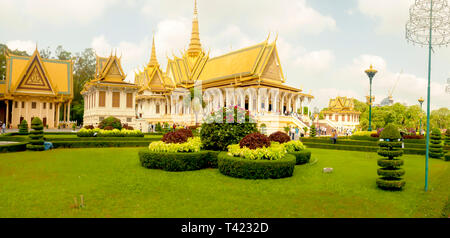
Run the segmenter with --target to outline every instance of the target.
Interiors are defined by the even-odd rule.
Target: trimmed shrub
[[[310,133],[310,137],[315,137],[316,135],[316,129],[314,124],[312,125],[311,125],[310,129],[311,129]]]
[[[182,133],[175,131],[177,132],[169,132],[164,135],[162,139],[163,142],[166,143],[178,143],[178,144],[187,142],[188,136],[187,138],[186,134],[181,132]]]
[[[31,128],[34,130],[30,132],[29,138],[30,136],[30,144],[26,144],[28,145],[26,146],[28,150],[39,151],[43,151],[45,147],[44,146],[44,137],[43,124],[40,118],[38,117],[34,117],[31,124]]]
[[[28,135],[29,131],[28,133],[28,124],[26,120],[22,120],[22,121],[19,125],[19,133],[17,134],[22,135]]]
[[[163,129],[160,122],[158,122],[155,127],[155,131],[158,132],[162,132],[163,130]]]
[[[272,144],[271,143],[268,137],[265,135],[258,132],[257,132],[246,135],[239,143],[240,148],[242,148],[246,147],[252,150],[259,148],[268,147]]]
[[[400,141],[401,137],[400,133],[397,127],[392,124],[388,124],[381,133],[380,136],[383,140],[378,143],[380,148],[378,151],[379,155],[387,158],[379,159],[377,163],[382,168],[377,170],[377,174],[382,177],[375,180],[378,187],[384,190],[401,190],[405,185],[405,181],[401,178],[405,173],[404,169],[399,168],[404,164],[403,160],[396,158],[403,155],[402,144]]]
[[[431,133],[430,135],[429,154],[430,157],[439,159],[443,157],[444,155],[443,147],[442,142],[442,136],[440,130],[436,128],[434,128]]]
[[[295,141],[290,141],[286,143],[283,144],[283,145],[288,153],[291,152],[296,152],[301,151],[305,149],[307,149],[306,148],[301,141],[297,141],[293,140]]]
[[[181,143],[166,143],[162,141],[152,142],[148,147],[151,152],[165,152],[169,153],[184,152],[199,152],[202,146],[200,137],[196,137],[194,138],[189,138],[188,137],[187,142]]]
[[[290,152],[288,153],[294,155],[296,158],[296,165],[298,165],[305,164],[309,162],[311,157],[311,151],[309,150],[301,150],[303,151]]]
[[[179,129],[175,132],[183,134],[188,138],[194,137],[193,133],[191,129]]]
[[[27,142],[21,142],[19,143],[12,143],[8,144],[0,145],[0,153],[13,152],[24,151],[28,148],[25,146],[29,143]]]
[[[212,113],[206,117],[205,121],[202,125],[200,135],[205,150],[226,151],[228,146],[233,144],[237,144],[247,135],[258,131],[256,122],[250,115],[249,111],[236,107],[221,108],[217,111]]]
[[[450,129],[449,127],[446,131],[445,136],[445,145],[450,145]]]
[[[221,152],[218,156],[218,167],[220,172],[225,175],[238,178],[253,179],[275,179],[288,177],[292,176],[295,168],[296,162],[295,156],[290,154],[286,154],[282,159],[278,160],[250,160],[242,158],[237,157],[233,157],[227,154],[227,152]]]
[[[444,161],[450,161],[450,152],[448,152],[448,153],[444,155]]]
[[[92,129],[91,130],[95,128],[93,125],[87,125],[82,128],[88,129]]]
[[[279,142],[281,144],[288,142],[291,140],[288,134],[285,133],[280,131],[278,131],[273,133],[269,136],[269,140],[272,141]]]
[[[107,130],[110,131],[116,129],[114,127],[110,126],[107,126],[103,127],[103,130]]]
[[[134,128],[133,127],[128,125],[129,124],[123,124],[122,127],[122,129],[130,130],[134,130]]]
[[[217,163],[217,153],[209,151],[205,151],[186,153],[182,153],[152,152],[148,150],[143,150],[139,151],[140,164],[144,167],[152,169],[161,169],[167,171],[188,171],[197,170],[205,168],[209,166],[215,166]]]
[[[139,130],[128,130],[124,129],[120,130],[116,129],[110,130],[106,130],[97,128],[93,129],[88,129],[82,128],[76,133],[77,137],[94,137],[94,135],[97,137],[144,137],[144,134]]]
[[[103,129],[105,129],[105,127],[112,127],[114,129],[122,130],[122,125],[120,119],[111,116],[106,118],[99,123],[98,128]]]
[[[276,142],[273,142],[269,147],[265,147],[253,149],[246,147],[241,148],[240,145],[232,145],[228,146],[228,155],[232,156],[239,157],[251,160],[277,160],[283,158],[286,153],[286,150],[283,145],[280,144]]]

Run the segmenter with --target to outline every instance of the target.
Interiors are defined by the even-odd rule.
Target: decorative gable
[[[261,75],[262,78],[265,78],[278,81],[282,81],[282,74],[280,65],[274,51],[269,58],[269,59]]]
[[[30,90],[47,91],[53,93],[53,90],[49,78],[47,74],[37,53],[35,53],[31,62],[23,73],[20,81],[16,89],[16,90]]]

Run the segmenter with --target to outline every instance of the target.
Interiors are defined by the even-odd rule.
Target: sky
[[[278,33],[277,46],[287,85],[301,88],[315,97],[310,106],[320,109],[327,106],[330,99],[339,96],[351,97],[364,101],[369,92],[369,80],[364,72],[371,64],[379,71],[373,81],[373,92],[376,104],[388,96],[391,90],[394,101],[414,105],[420,97],[427,98],[428,49],[407,42],[405,38],[405,25],[409,18],[409,8],[414,4],[413,0],[227,0],[198,0],[200,35],[202,46],[212,57],[262,42],[270,35],[269,41],[274,41]],[[164,71],[167,64],[167,57],[180,56],[189,43],[194,4],[194,0],[41,0],[0,0],[0,42],[7,44],[9,48],[23,50],[32,53],[37,44],[39,49],[50,47],[53,52],[59,44],[70,52],[79,52],[87,48],[93,48],[99,56],[108,56],[113,51],[122,56],[122,63],[128,81],[133,82],[135,70],[144,66],[150,59],[152,38],[154,34],[158,60]],[[450,94],[445,92],[450,72],[450,49],[435,47],[432,57],[431,110],[450,106]]]

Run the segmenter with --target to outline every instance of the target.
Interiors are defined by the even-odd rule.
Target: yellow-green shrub
[[[231,156],[235,157],[239,157],[251,160],[276,160],[280,159],[284,157],[286,153],[286,150],[284,146],[279,144],[280,143],[273,143],[268,147],[259,148],[253,149],[253,150],[246,147],[240,148],[240,145],[238,144],[228,146],[228,155]]]
[[[307,149],[306,148],[301,141],[298,141],[292,140],[283,144],[282,144],[285,148],[288,153],[293,152],[301,151],[305,149]]]
[[[166,143],[162,141],[152,142],[149,146],[149,150],[152,152],[165,152],[169,153],[184,152],[199,152],[201,149],[202,145],[200,137],[194,137],[192,138],[188,138],[187,142],[183,143]]]

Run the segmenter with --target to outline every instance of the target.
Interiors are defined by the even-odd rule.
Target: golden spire
[[[190,56],[194,56],[194,57],[200,54],[202,51],[200,40],[199,31],[198,17],[197,0],[195,0],[194,7],[194,14],[192,24],[192,29],[191,38],[188,50],[187,51],[189,55]]]
[[[151,66],[159,66],[156,56],[156,52],[155,45],[154,34],[153,36],[152,49],[150,62],[149,62],[148,66],[150,67]]]

